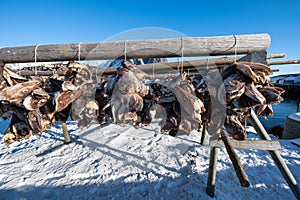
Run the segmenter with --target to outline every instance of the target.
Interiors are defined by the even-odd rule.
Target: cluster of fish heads
[[[24,138],[28,138],[34,134],[41,133],[45,130],[49,129],[59,120],[65,122],[70,116],[72,120],[77,121],[79,126],[84,127],[97,118],[99,107],[97,101],[94,99],[96,87],[92,79],[92,75],[87,66],[74,62],[70,62],[67,66],[64,79],[62,81],[58,75],[54,75],[45,79],[39,76],[27,77],[21,76],[4,66],[1,69],[0,78],[1,82],[0,101],[0,117],[7,119],[11,118],[10,124],[4,135],[4,141],[7,145]]]
[[[189,134],[194,130],[199,130],[202,121],[209,121],[208,112],[211,109],[206,109],[205,107],[209,108],[209,101],[206,100],[209,96],[206,85],[201,74],[190,79],[186,73],[180,74],[171,80],[165,80],[163,84],[161,80],[152,80],[146,84],[148,75],[128,61],[123,61],[121,67],[117,69],[116,75],[111,77],[106,81],[99,84],[96,93],[96,99],[99,105],[99,115],[98,119],[101,124],[106,124],[111,118],[117,124],[132,124],[137,128],[141,126],[149,124],[154,120],[159,119],[160,121],[161,132],[175,136],[179,134]]]
[[[227,131],[234,139],[243,140],[247,135],[245,129],[247,116],[251,113],[251,109],[255,109],[257,116],[262,115],[266,120],[268,116],[273,114],[272,104],[276,104],[282,101],[284,99],[280,96],[284,91],[282,88],[276,87],[265,78],[272,74],[272,70],[267,66],[259,63],[243,62],[237,62],[225,68],[225,69],[222,73],[226,94],[226,100],[227,104],[225,126]]]

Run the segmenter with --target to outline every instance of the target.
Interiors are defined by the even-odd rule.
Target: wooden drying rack
[[[232,63],[237,60],[263,63],[272,65],[281,64],[295,64],[299,61],[292,61],[267,63],[267,58],[284,57],[284,55],[267,55],[266,51],[270,44],[270,36],[267,34],[250,34],[246,35],[216,36],[212,37],[177,38],[149,40],[133,40],[85,43],[79,43],[48,45],[40,45],[20,47],[8,47],[0,48],[0,60],[4,63],[48,62],[58,61],[91,60],[100,60],[142,58],[159,58],[205,56],[220,56],[235,55],[234,57],[216,58],[212,59],[210,58],[196,61],[186,61],[181,63],[182,68],[196,71],[203,70],[204,66],[207,70],[219,68],[223,65]],[[283,160],[278,151],[281,147],[279,141],[272,141],[261,123],[253,111],[252,111],[248,119],[262,140],[255,141],[251,140],[239,141],[234,141],[228,138],[224,131],[220,130],[221,139],[210,142],[210,152],[209,169],[206,192],[210,196],[214,196],[217,167],[216,168],[218,150],[221,146],[225,146],[236,172],[242,186],[246,187],[250,185],[248,178],[233,148],[262,149],[268,151],[297,199],[300,199],[300,190],[297,182]],[[178,61],[177,63],[155,64],[146,65],[142,67],[145,71],[158,70],[166,74],[166,67],[175,69],[178,68]],[[69,140],[66,124],[64,122],[63,129],[66,141]],[[31,75],[46,75],[54,72],[35,72]],[[98,74],[107,74],[115,72],[105,71],[97,71]],[[204,126],[201,141],[203,143],[205,135],[205,127]],[[20,72],[21,75],[29,75],[33,72]],[[207,61],[208,59],[213,64],[208,66]],[[241,55],[247,55],[242,57]]]

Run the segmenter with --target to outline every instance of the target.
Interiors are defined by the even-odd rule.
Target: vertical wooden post
[[[239,61],[243,61],[254,62],[258,63],[267,64],[267,55],[266,51],[260,51],[256,52],[253,52],[249,53],[245,56],[237,60]]]
[[[208,175],[208,179],[207,183],[206,192],[210,197],[213,197],[214,195],[214,191],[216,179],[216,173],[217,163],[218,147],[212,147],[210,151],[209,168]]]
[[[279,153],[278,150],[270,150],[268,151],[273,160],[288,184],[294,194],[296,198],[296,199],[300,199],[300,189],[297,182],[290,171],[286,164]],[[267,140],[271,140],[270,136],[269,136],[261,123],[256,115],[252,109],[249,117],[248,119],[254,128],[261,139]]]
[[[65,140],[65,143],[68,144],[71,142],[70,137],[69,135],[67,126],[65,121],[61,121],[62,127],[63,132]]]
[[[203,145],[206,135],[206,124],[204,121],[202,124],[202,132],[200,144]]]

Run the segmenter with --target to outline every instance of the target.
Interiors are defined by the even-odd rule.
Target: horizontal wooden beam
[[[284,60],[282,61],[277,61],[271,62],[267,62],[267,65],[278,65],[293,64],[300,64],[300,60]]]
[[[283,149],[278,141],[266,140],[248,140],[238,141],[231,138],[229,138],[231,145],[235,148],[249,149],[266,150],[278,150]],[[223,147],[225,146],[222,140],[220,138],[216,143],[215,141],[211,144],[214,146],[219,147]]]
[[[160,72],[165,72],[165,73],[183,68],[184,70],[191,69],[191,71],[199,71],[209,69],[213,69],[220,68],[224,67],[224,66],[232,63],[237,59],[241,58],[243,56],[237,56],[235,57],[210,58],[198,60],[194,60],[179,62],[175,62],[157,63],[151,64],[137,65],[138,68],[143,71],[147,73]],[[18,75],[29,76],[37,75],[44,76],[48,76],[53,74],[56,73],[60,75],[64,75],[64,72],[60,70],[58,71],[39,71],[22,70],[18,71]],[[100,68],[96,69],[95,68],[91,69],[92,73],[100,75],[104,75],[115,74],[116,70],[116,68]],[[13,71],[17,72],[17,70]]]
[[[188,60],[181,62],[175,62],[157,63],[151,64],[137,65],[138,68],[147,73],[153,74],[154,73],[161,72],[165,74],[172,73],[183,68],[184,71],[188,71],[192,73],[194,72],[201,71],[208,69],[213,69],[222,68],[227,65],[231,64],[237,60],[238,60],[244,56],[228,56],[230,57],[211,58],[195,60]],[[22,70],[17,73],[24,76],[34,76],[32,75],[48,76],[56,73],[60,75],[64,75],[64,72],[60,70],[58,71],[36,71]],[[94,68],[90,70],[95,74],[102,75],[110,75],[116,73],[116,68],[105,68],[107,69],[100,68],[96,69]],[[275,56],[280,54],[270,54],[270,57]],[[277,70],[273,70],[274,72],[279,71]],[[16,71],[18,70],[13,70]]]
[[[256,51],[266,51],[270,44],[270,34],[249,34],[247,35],[213,36],[211,37],[193,37],[175,38],[163,39],[141,40],[108,41],[104,42],[78,43],[44,45],[14,47],[6,47],[0,49],[0,60],[6,63],[40,62],[61,61],[86,60],[106,60],[130,58],[149,58],[172,57],[184,56],[185,57],[201,56],[216,55],[224,55],[245,54]]]
[[[267,55],[267,59],[279,58],[283,58],[287,55],[284,53],[280,53],[276,54],[269,54]]]

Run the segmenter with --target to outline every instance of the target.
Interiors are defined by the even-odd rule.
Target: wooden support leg
[[[65,140],[65,143],[68,144],[71,142],[70,137],[69,135],[67,126],[65,121],[61,121],[62,127],[63,132]]]
[[[216,173],[217,161],[218,147],[212,147],[210,153],[209,165],[208,178],[206,190],[206,193],[211,197],[215,196],[214,195],[214,191],[216,179]]]
[[[202,132],[200,144],[203,145],[206,135],[206,123],[204,122],[203,121],[202,126],[203,127]]]
[[[223,130],[221,131],[221,135],[222,141],[223,141],[228,154],[233,165],[238,178],[241,185],[241,186],[245,187],[249,187],[250,186],[250,182],[246,173],[235,151],[234,150],[234,149],[230,143],[229,139],[225,131]]]
[[[300,199],[300,189],[297,182],[288,168],[278,151],[279,150],[270,150],[268,151],[273,160],[288,184],[294,194],[296,198],[296,199]],[[261,139],[267,140],[271,140],[271,139],[267,133],[263,126],[256,115],[252,109],[249,117],[248,119],[254,128]]]

